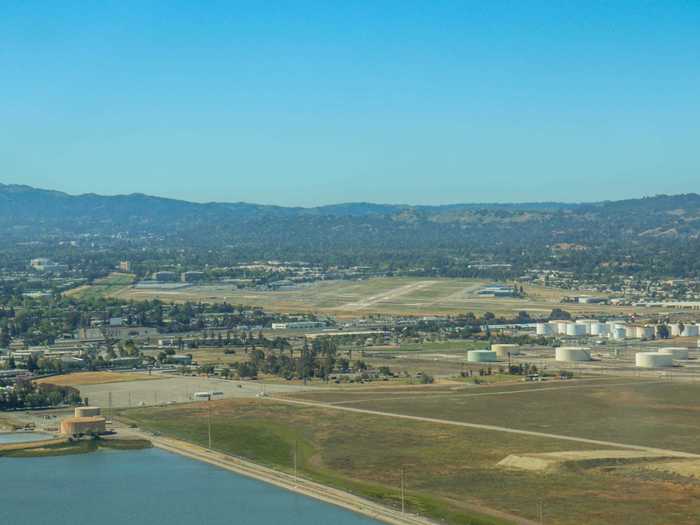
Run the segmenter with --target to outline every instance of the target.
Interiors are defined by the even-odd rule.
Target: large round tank
[[[591,328],[592,324],[598,322],[594,320],[584,319],[582,320],[578,320],[577,319],[576,324],[581,325],[583,326],[585,331],[585,335],[587,335],[591,334]]]
[[[625,338],[636,338],[637,336],[637,327],[635,326],[625,326]]]
[[[658,353],[671,355],[674,360],[688,360],[688,349],[684,347],[664,347],[659,349]]]
[[[509,355],[514,355],[518,353],[519,345],[515,344],[491,344],[491,351],[496,353],[497,358],[502,359],[507,359]]]
[[[469,362],[493,362],[497,361],[497,353],[489,350],[470,350],[467,354],[467,358]]]
[[[604,336],[608,334],[608,325],[604,323],[596,322],[591,323],[590,330],[590,334],[593,336]]]
[[[586,325],[578,323],[568,323],[566,327],[566,336],[576,337],[585,336],[586,334]]]
[[[548,336],[552,335],[553,331],[552,329],[552,325],[548,323],[538,323],[536,327],[536,331],[537,335],[542,336]]]
[[[564,321],[558,321],[557,324],[557,333],[561,335],[566,335],[568,322]]]
[[[85,406],[81,407],[75,407],[75,417],[91,417],[100,415],[100,408],[91,406]]]
[[[682,332],[682,336],[689,337],[696,337],[699,335],[697,326],[693,324],[686,324]]]
[[[555,357],[556,361],[570,362],[583,361],[591,361],[590,349],[581,347],[560,347],[555,349]]]
[[[635,363],[636,367],[645,368],[649,368],[672,367],[673,365],[672,356],[669,354],[665,354],[657,352],[637,352],[635,358]]]
[[[672,337],[676,337],[681,335],[681,328],[679,323],[673,323],[669,325],[670,333]]]
[[[612,332],[613,339],[615,339],[620,340],[625,338],[626,334],[626,329],[623,327],[615,327]]]

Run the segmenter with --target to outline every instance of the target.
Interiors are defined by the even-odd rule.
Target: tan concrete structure
[[[74,416],[63,420],[60,427],[61,433],[68,436],[89,435],[98,435],[106,432],[106,419],[100,415],[100,407],[76,407]]]
[[[100,415],[100,407],[89,406],[85,407],[75,407],[75,417],[91,417]]]
[[[61,422],[61,433],[68,436],[89,435],[98,435],[106,432],[106,419],[101,416],[93,416],[91,417],[74,417],[66,419]]]

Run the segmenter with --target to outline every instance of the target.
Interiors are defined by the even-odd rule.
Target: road
[[[682,458],[688,458],[699,459],[700,455],[678,451],[607,441],[597,440],[586,438],[518,429],[514,428],[433,418],[350,407],[310,401],[303,401],[278,397],[269,397],[264,399],[295,405],[351,412],[376,416],[387,417],[444,425],[448,425],[489,431],[493,431],[583,443],[599,446],[645,451],[657,454],[662,454]]]

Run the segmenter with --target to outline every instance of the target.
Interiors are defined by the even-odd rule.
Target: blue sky
[[[700,3],[696,1],[424,1],[374,1],[157,2],[120,0],[112,2],[1,2],[0,13],[0,182],[27,184],[77,193],[90,192],[109,194],[139,192],[200,201],[243,201],[304,206],[351,201],[437,204],[455,202],[621,199],[646,195],[700,191]]]

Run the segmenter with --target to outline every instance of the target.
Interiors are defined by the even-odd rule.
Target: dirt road
[[[444,425],[448,425],[492,431],[502,432],[569,441],[584,443],[593,445],[643,451],[683,458],[700,458],[700,455],[696,454],[657,448],[591,439],[579,437],[525,430],[507,427],[440,419],[364,409],[329,404],[318,402],[304,401],[275,397],[264,398],[276,402],[283,402],[289,404],[372,415]]]

